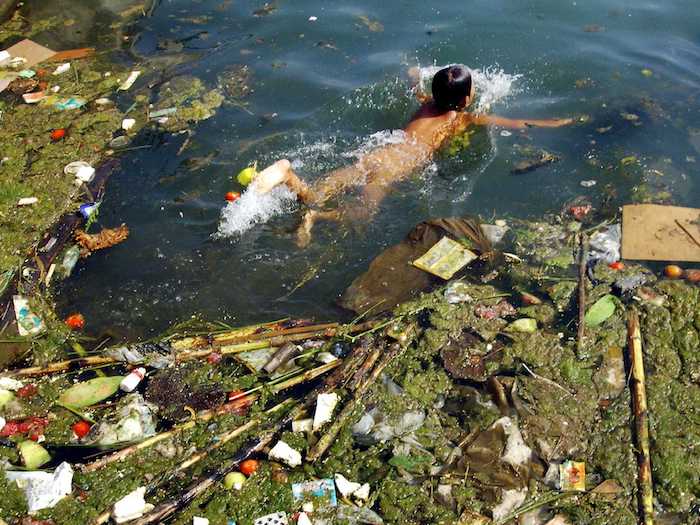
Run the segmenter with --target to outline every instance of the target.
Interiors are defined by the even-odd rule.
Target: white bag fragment
[[[313,426],[313,419],[309,418],[307,419],[297,420],[292,422],[292,431],[295,433],[304,432],[308,432],[312,430]]]
[[[269,452],[269,457],[283,462],[291,467],[295,467],[301,465],[302,460],[300,452],[292,448],[286,443],[280,440]]]
[[[194,516],[193,519],[192,525],[209,525],[210,521],[206,518],[198,517]]]
[[[123,523],[140,517],[154,508],[152,504],[146,503],[144,498],[146,489],[145,487],[140,487],[125,496],[114,504],[112,512],[112,516],[117,524]]]
[[[334,477],[337,489],[340,492],[342,496],[347,497],[355,493],[361,487],[360,483],[350,481],[341,474],[336,473]]]
[[[73,470],[68,462],[62,462],[53,473],[41,471],[6,471],[5,476],[8,481],[15,481],[20,488],[24,491],[30,513],[53,507],[64,497],[72,492],[72,484]]]
[[[317,403],[313,421],[313,430],[317,430],[325,423],[331,420],[333,411],[339,401],[339,396],[335,393],[331,393],[329,394],[319,394],[317,398]]]

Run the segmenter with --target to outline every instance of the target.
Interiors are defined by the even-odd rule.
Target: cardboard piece
[[[700,262],[700,209],[649,204],[623,206],[622,231],[622,258],[632,260],[681,261],[690,262]]]
[[[46,61],[51,58],[56,54],[53,50],[40,45],[28,39],[24,39],[6,50],[13,58],[20,57],[24,58],[27,61],[23,63],[23,69],[27,69],[39,63]]]

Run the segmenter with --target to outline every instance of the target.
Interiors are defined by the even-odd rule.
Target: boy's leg
[[[266,168],[257,175],[251,185],[254,190],[260,193],[268,193],[277,186],[281,184],[287,185],[291,190],[295,192],[304,203],[308,204],[314,201],[313,194],[308,185],[299,178],[294,172],[291,167],[291,163],[285,158],[274,163]]]

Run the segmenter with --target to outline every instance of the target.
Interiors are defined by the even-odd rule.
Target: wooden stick
[[[354,412],[356,408],[362,401],[363,397],[369,388],[377,379],[384,370],[402,351],[403,347],[398,344],[394,344],[389,351],[385,353],[381,360],[376,365],[368,376],[360,375],[360,372],[369,370],[369,367],[362,366],[358,371],[353,378],[355,389],[353,397],[343,408],[326,432],[310,450],[307,454],[306,461],[313,462],[322,457],[335,440],[343,427]],[[366,359],[373,364],[384,349],[378,348]]]
[[[131,525],[148,525],[162,522],[180,509],[188,505],[192,500],[206,492],[212,485],[222,479],[230,472],[236,469],[241,462],[268,445],[277,435],[281,430],[300,417],[315,401],[320,393],[331,391],[344,381],[358,367],[358,358],[363,353],[356,351],[343,361],[343,366],[339,367],[334,374],[327,377],[324,383],[307,394],[304,403],[293,408],[287,416],[255,440],[252,440],[240,449],[231,460],[227,461],[223,466],[196,480],[182,493],[171,499],[162,503],[149,513],[138,520],[132,522]],[[92,525],[98,525],[105,522],[96,521]]]
[[[33,377],[62,372],[78,370],[87,367],[113,364],[118,362],[116,359],[104,356],[89,356],[57,362],[48,364],[44,366],[37,366],[14,370],[7,371],[7,375],[14,377]]]
[[[199,421],[208,421],[218,416],[230,413],[232,407],[240,406],[236,399],[217,408],[199,412],[195,418],[177,426],[168,431],[162,432],[143,441],[102,457],[90,463],[81,466],[80,470],[85,473],[95,471],[109,464],[122,460],[135,453],[141,451],[191,428]],[[272,386],[271,389],[273,393],[278,393],[284,390],[314,379],[339,366],[343,361],[338,360],[312,369]],[[255,401],[260,396],[256,394],[249,394],[244,397],[251,402]]]
[[[577,346],[578,358],[582,357],[585,333],[585,320],[584,320],[586,308],[586,275],[587,253],[587,239],[585,233],[579,233],[579,255],[578,278],[578,313],[577,336]]]
[[[629,311],[628,324],[628,347],[631,370],[631,382],[630,382],[635,420],[635,431],[637,448],[640,523],[644,525],[653,525],[654,521],[653,498],[653,484],[651,470],[648,411],[645,386],[645,377],[642,348],[642,343],[638,312],[633,308]]]

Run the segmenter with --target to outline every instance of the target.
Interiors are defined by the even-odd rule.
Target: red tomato
[[[253,459],[249,459],[242,462],[239,467],[240,472],[247,476],[252,475],[259,467],[259,462]]]
[[[17,390],[18,397],[23,398],[30,398],[34,396],[37,392],[37,388],[34,384],[29,384],[24,386]]]
[[[61,140],[62,139],[66,136],[66,129],[64,128],[60,128],[52,131],[50,136],[52,141],[56,142]]]
[[[72,425],[72,429],[75,435],[80,439],[84,437],[90,432],[91,426],[89,422],[82,420]]]
[[[237,192],[227,192],[225,196],[225,199],[230,202],[234,202],[239,199],[241,195]]]
[[[77,313],[71,315],[66,318],[65,322],[67,326],[73,330],[82,330],[85,325],[85,320],[82,314]]]
[[[624,263],[620,261],[616,261],[616,262],[611,263],[607,266],[610,266],[608,267],[614,270],[623,270],[625,267]]]

